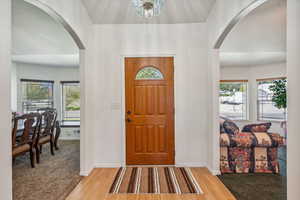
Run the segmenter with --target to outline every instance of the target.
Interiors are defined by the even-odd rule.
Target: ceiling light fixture
[[[137,11],[137,14],[141,16],[149,19],[155,16],[159,16],[165,0],[132,0],[133,2],[133,4]]]

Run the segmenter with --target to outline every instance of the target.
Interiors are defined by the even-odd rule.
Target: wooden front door
[[[174,165],[174,78],[174,65],[173,58],[169,57],[152,57],[148,58],[125,58],[126,94],[126,161],[127,165]]]

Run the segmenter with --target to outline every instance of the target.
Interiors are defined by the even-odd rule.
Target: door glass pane
[[[139,71],[137,74],[135,79],[138,80],[163,80],[164,78],[162,73],[157,69],[153,67],[145,67],[140,70]]]

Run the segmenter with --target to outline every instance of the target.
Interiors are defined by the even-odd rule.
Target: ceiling
[[[79,52],[78,48],[71,37],[62,26],[42,11],[32,5],[27,3],[22,0],[12,0],[12,47],[13,57],[15,62],[22,62],[35,64],[41,60],[41,58],[45,58],[45,61],[49,60],[49,63],[42,62],[41,64],[69,66],[78,66],[79,64],[77,57]],[[46,59],[52,56],[53,57],[59,58],[60,63],[51,61],[51,59]]]
[[[96,24],[133,24],[152,23],[165,24],[186,23],[190,23],[205,22],[215,1],[216,0],[166,0],[160,16],[147,20],[142,17],[138,16],[135,9],[132,4],[132,0],[82,0],[84,3],[92,20]]]
[[[270,0],[247,16],[236,26],[226,39],[221,49],[221,62],[222,66],[243,66],[250,63],[256,64],[261,63],[265,64],[277,62],[285,62],[286,48],[286,0]],[[59,66],[79,66],[78,49],[75,43],[63,27],[46,14],[33,6],[21,0],[13,0],[13,35],[13,58],[15,62],[38,63]],[[205,21],[215,1],[216,0],[167,0],[160,17],[155,17],[148,22],[141,17],[137,16],[130,0],[83,0],[93,21],[98,24],[113,23],[127,23],[131,24],[138,23],[180,23],[203,22]],[[60,62],[52,62],[54,58]]]
[[[234,27],[233,31],[229,34],[221,48],[221,64],[230,66],[235,65],[244,65],[244,63],[260,63],[265,64],[277,62],[286,62],[286,29],[287,25],[286,0],[270,0],[255,10],[249,15],[244,18],[238,25]]]
[[[281,63],[286,62],[286,53],[284,52],[240,52],[242,53],[234,52],[224,52],[220,54],[220,62],[221,66],[225,67],[228,66],[230,67],[235,66],[243,67],[265,65],[277,63]]]
[[[43,66],[43,65],[47,66],[70,67],[75,67],[79,66],[79,56],[75,54],[71,55],[72,54],[68,55],[64,54],[66,55],[13,55],[12,57],[12,61],[14,62],[21,63],[34,64]]]

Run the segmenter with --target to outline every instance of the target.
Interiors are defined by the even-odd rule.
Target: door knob
[[[127,110],[127,114],[130,115],[131,113],[130,109],[128,112]]]
[[[129,118],[126,119],[128,123],[132,122],[133,121]]]

